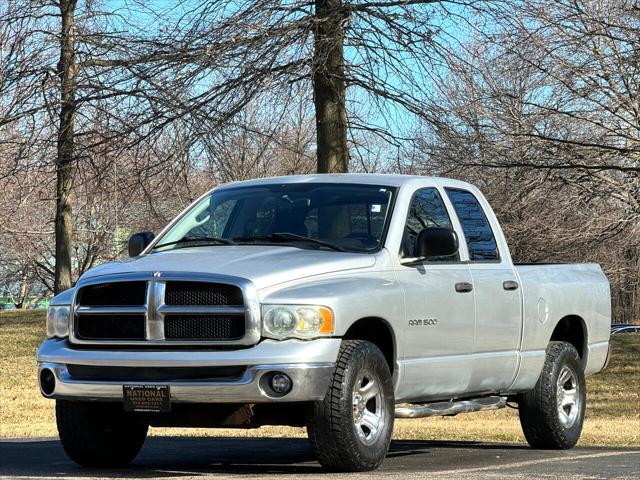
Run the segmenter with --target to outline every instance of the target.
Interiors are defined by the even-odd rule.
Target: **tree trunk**
[[[345,12],[342,8],[342,0],[315,0],[316,16],[312,73],[316,119],[317,141],[317,173],[339,173],[348,171],[347,122],[345,99],[346,89],[344,77],[344,59],[343,52]]]
[[[21,275],[20,287],[19,289],[17,301],[14,305],[16,309],[25,309],[27,306],[27,298],[29,291],[29,283],[28,276],[24,270]]]
[[[76,105],[77,75],[77,68],[75,60],[75,38],[74,19],[76,0],[60,0],[61,19],[62,23],[60,59],[58,65],[58,73],[60,78],[61,102],[57,148],[56,170],[57,180],[55,230],[55,248],[56,254],[54,292],[58,293],[72,287],[72,192],[74,168],[74,136]]]

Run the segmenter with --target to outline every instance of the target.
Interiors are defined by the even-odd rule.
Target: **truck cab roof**
[[[449,186],[456,186],[462,188],[475,190],[475,187],[469,183],[444,177],[396,174],[362,173],[345,173],[341,174],[319,174],[297,175],[281,176],[247,180],[238,181],[225,184],[215,188],[217,190],[240,187],[273,184],[318,183],[339,183],[381,185],[396,187],[409,186],[412,184],[419,184],[425,186],[439,186],[445,184]]]

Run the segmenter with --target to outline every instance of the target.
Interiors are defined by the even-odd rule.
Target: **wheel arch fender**
[[[584,319],[580,315],[570,314],[559,319],[552,330],[551,335],[548,341],[564,341],[573,345],[576,348],[584,366],[586,364],[588,350],[588,328]]]
[[[391,373],[394,377],[398,370],[397,359],[398,348],[396,335],[392,326],[386,319],[378,316],[367,316],[358,319],[352,323],[344,334],[343,338],[347,340],[364,340],[369,341],[374,344],[381,350],[385,357]]]

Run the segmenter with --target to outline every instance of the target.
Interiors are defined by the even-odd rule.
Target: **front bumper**
[[[39,376],[44,369],[49,369],[55,377],[55,387],[44,396],[48,398],[82,400],[123,401],[123,385],[169,385],[172,403],[251,403],[316,401],[324,398],[335,367],[335,363],[340,345],[340,339],[319,339],[311,341],[288,340],[279,341],[266,340],[251,348],[224,351],[213,350],[91,350],[74,348],[65,340],[49,339],[42,344],[37,353]],[[170,368],[242,366],[246,368],[241,378],[221,381],[173,381],[169,379],[160,381],[122,381],[74,379],[67,368],[70,364],[74,365],[112,367],[139,367]],[[291,391],[282,397],[274,396],[265,389],[261,378],[270,372],[282,372],[290,377],[293,385]]]

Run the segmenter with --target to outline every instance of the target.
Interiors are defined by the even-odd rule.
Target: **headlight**
[[[334,315],[332,310],[328,307],[312,305],[262,305],[263,329],[263,336],[279,339],[292,337],[303,338],[312,338],[325,335],[332,335],[334,332]]]
[[[47,337],[58,337],[63,338],[68,336],[69,332],[70,308],[69,306],[50,306],[47,313],[46,323],[47,327]]]

